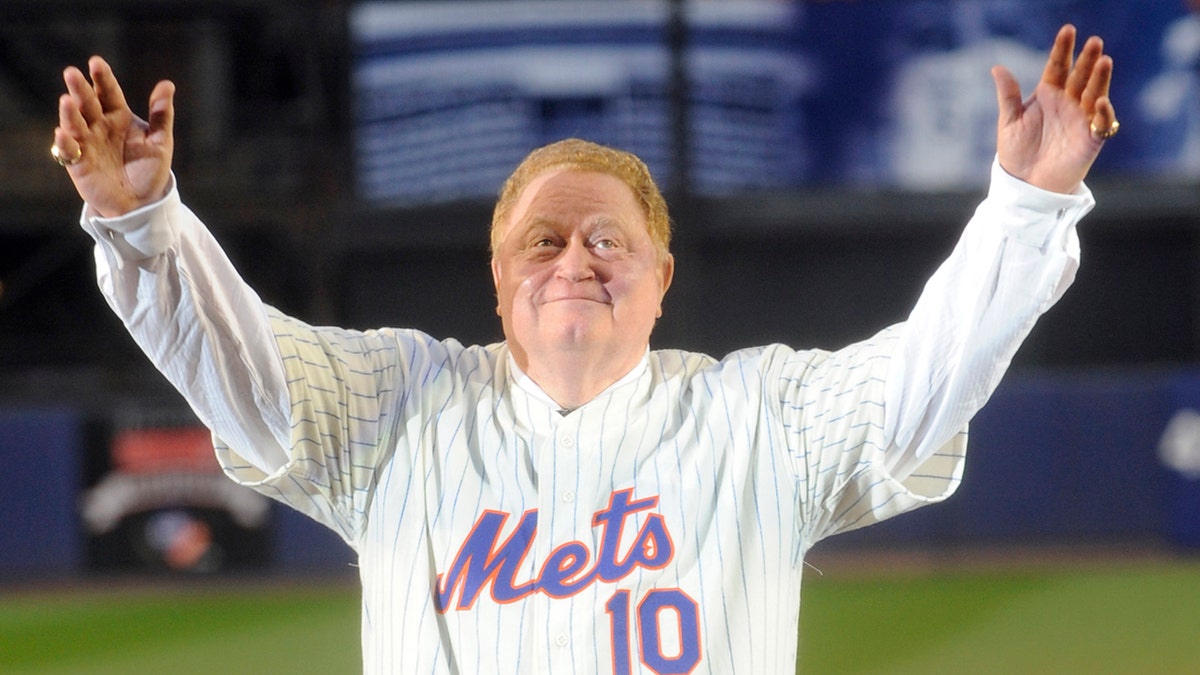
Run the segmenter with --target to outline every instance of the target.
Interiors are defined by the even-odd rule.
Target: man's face
[[[519,365],[528,371],[530,354],[536,355],[574,351],[602,354],[630,369],[643,354],[673,272],[673,259],[659,260],[642,209],[630,188],[617,178],[603,173],[553,168],[533,179],[523,190],[511,212],[491,264],[505,336]]]

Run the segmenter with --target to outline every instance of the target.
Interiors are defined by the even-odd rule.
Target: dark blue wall
[[[1057,543],[1175,539],[1179,533],[1169,531],[1171,522],[1199,488],[1163,466],[1158,457],[1158,444],[1169,419],[1178,408],[1200,404],[1200,377],[1186,373],[1089,372],[1085,374],[1029,375],[1007,378],[972,423],[965,477],[957,493],[945,503],[915,511],[879,525],[833,539],[830,545],[871,543],[922,546],[968,543]]]
[[[69,410],[32,409],[28,410],[0,410],[0,461],[8,478],[0,488],[0,580],[34,577],[60,576],[78,572],[82,561],[82,544],[76,506],[81,483],[80,459],[82,455],[82,421],[80,415]]]

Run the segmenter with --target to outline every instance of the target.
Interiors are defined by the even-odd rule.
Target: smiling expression
[[[554,167],[531,179],[511,210],[493,257],[492,269],[505,336],[519,365],[528,371],[530,355],[576,352],[613,359],[613,364],[627,373],[643,355],[673,274],[672,256],[659,254],[647,229],[645,211],[628,185],[608,173]]]

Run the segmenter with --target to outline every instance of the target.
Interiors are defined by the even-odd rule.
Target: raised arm
[[[77,67],[66,68],[63,75],[67,90],[59,99],[59,127],[55,129],[52,156],[65,167],[86,205],[80,225],[96,240],[97,281],[107,302],[157,368],[184,395],[203,423],[229,442],[252,450],[250,461],[266,472],[286,462],[289,439],[288,396],[283,371],[264,304],[239,275],[204,225],[180,201],[171,179],[175,86],[168,81],[159,82],[150,96],[148,122],[133,114],[108,63],[95,56],[88,63],[90,81]]]
[[[1118,128],[1115,112],[1108,97],[1113,65],[1099,38],[1090,38],[1074,62],[1075,28],[1068,25],[1059,30],[1037,89],[1025,100],[1012,74],[1001,65],[992,69],[998,98],[997,159],[989,194],[967,226],[953,253],[933,275],[905,324],[887,381],[885,429],[892,440],[888,460],[895,473],[906,476],[960,431],[987,401],[1039,316],[1056,302],[1073,280],[1079,261],[1075,224],[1094,206],[1090,193],[1082,183],[1104,143]]]

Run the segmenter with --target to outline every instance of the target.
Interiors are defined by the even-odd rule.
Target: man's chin
[[[576,351],[583,352],[606,348],[612,343],[612,330],[600,325],[596,320],[585,320],[580,318],[572,321],[559,322],[538,332],[535,339],[545,349],[557,351]]]

